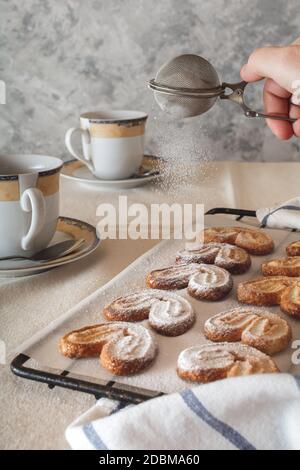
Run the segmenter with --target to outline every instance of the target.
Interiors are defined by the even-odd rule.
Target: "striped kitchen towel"
[[[183,390],[182,392],[164,396],[147,401],[139,405],[131,405],[124,407],[115,401],[104,398],[100,399],[93,407],[69,426],[66,431],[66,438],[73,449],[124,450],[165,450],[236,449],[300,449],[300,377],[282,373],[257,375],[227,379]]]
[[[268,226],[274,228],[289,228],[300,229],[300,197],[296,197],[285,202],[278,204],[273,207],[257,209],[256,214],[258,219],[263,226]]]

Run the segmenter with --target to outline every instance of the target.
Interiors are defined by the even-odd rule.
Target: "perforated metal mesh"
[[[218,76],[212,65],[205,59],[197,55],[190,54],[186,54],[177,57],[169,62],[163,65],[158,72],[155,78],[156,83],[172,88],[203,89],[218,87],[220,84]],[[160,93],[154,90],[155,98],[161,109],[177,117],[190,117],[202,114],[211,108],[218,97],[208,98],[197,98]]]

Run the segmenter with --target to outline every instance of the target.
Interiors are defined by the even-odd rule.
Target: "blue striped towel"
[[[221,449],[300,449],[300,377],[282,373],[257,375],[227,379],[191,388],[187,388],[182,392],[164,396],[147,401],[139,405],[131,405],[124,407],[115,401],[103,397],[90,409],[69,426],[66,431],[66,437],[72,449],[125,450],[139,449],[146,450],[167,450],[178,449],[182,450]]]
[[[300,229],[300,197],[296,197],[285,202],[278,204],[273,207],[263,208],[257,210],[256,215],[258,219],[262,225],[267,226],[274,228],[289,228]]]

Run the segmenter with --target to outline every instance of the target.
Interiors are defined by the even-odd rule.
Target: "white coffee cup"
[[[105,111],[101,112],[91,112],[85,113],[80,116],[80,127],[70,129],[66,132],[65,141],[66,146],[71,155],[85,164],[97,178],[115,180],[128,178],[134,174],[138,169],[142,162],[144,154],[144,136],[147,117],[145,113],[137,111]],[[71,142],[72,136],[75,132],[80,133],[82,139],[83,155],[79,155],[74,149]]]
[[[13,256],[29,256],[47,247],[55,232],[59,215],[59,174],[63,164],[59,158],[42,155],[29,155],[20,154],[16,155],[0,155],[0,257]]]

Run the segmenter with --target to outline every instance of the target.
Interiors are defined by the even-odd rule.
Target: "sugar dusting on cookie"
[[[156,343],[149,330],[143,326],[138,324],[124,323],[120,323],[120,325],[124,325],[123,330],[123,335],[111,343],[109,348],[112,361],[115,358],[128,361],[136,359],[141,359],[148,360],[155,357],[156,349]]]

